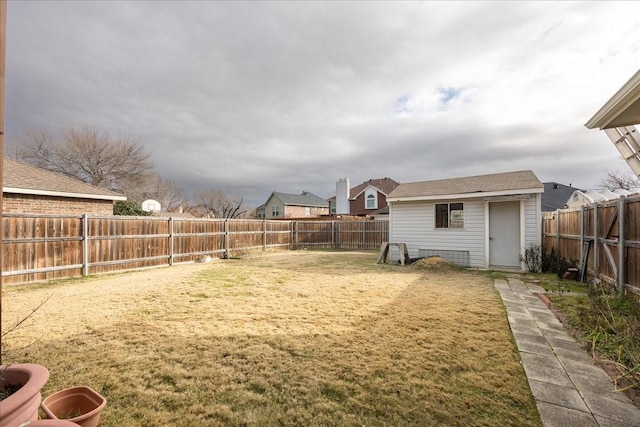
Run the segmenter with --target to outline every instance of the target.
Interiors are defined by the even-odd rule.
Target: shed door
[[[514,201],[512,202],[495,202],[489,203],[489,261],[491,266],[520,267],[520,201]]]

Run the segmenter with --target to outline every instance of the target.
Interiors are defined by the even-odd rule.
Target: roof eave
[[[524,194],[535,194],[544,192],[544,188],[535,188],[531,189],[525,189],[481,192],[455,194],[433,195],[424,195],[387,198],[387,202],[399,202],[422,201],[447,200],[472,199],[499,196],[508,196]]]
[[[311,204],[293,203],[283,203],[284,206],[291,206],[304,207],[323,208],[328,208],[329,206],[329,204],[322,204],[324,205],[316,204]]]
[[[3,193],[24,194],[59,197],[77,198],[101,200],[121,201],[125,201],[128,199],[124,196],[110,195],[102,195],[78,193],[63,192],[43,190],[29,189],[10,187],[3,187]]]
[[[624,84],[622,88],[615,93],[584,126],[590,129],[598,128],[605,129],[635,125],[640,123],[640,69]]]

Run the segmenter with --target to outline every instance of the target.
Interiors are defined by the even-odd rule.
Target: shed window
[[[463,203],[444,203],[435,205],[435,228],[464,228],[464,212]]]

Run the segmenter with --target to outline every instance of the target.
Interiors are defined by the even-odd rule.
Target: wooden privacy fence
[[[206,256],[226,257],[257,250],[280,249],[291,250],[309,248],[357,249],[363,250],[378,249],[383,242],[388,240],[388,221],[303,221],[219,219],[192,219],[153,217],[46,215],[13,214],[3,213],[2,274],[4,283],[17,283],[160,266],[196,261]]]
[[[615,200],[587,205],[577,209],[560,210],[543,215],[542,234],[543,249],[549,254],[552,249],[557,256],[576,262],[581,273],[616,286],[619,291],[626,290],[640,296],[640,196],[628,196]]]

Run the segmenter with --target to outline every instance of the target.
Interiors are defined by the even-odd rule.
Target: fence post
[[[585,254],[584,252],[585,232],[585,223],[584,219],[585,213],[585,208],[583,204],[580,208],[580,259],[581,263],[584,258]],[[585,270],[586,270],[586,266],[588,263],[588,261],[585,261]],[[586,271],[582,273],[583,274],[585,278],[586,276]]]
[[[331,221],[331,249],[337,249],[336,238],[336,223],[335,221]]]
[[[173,217],[170,217],[169,220],[169,265],[172,266],[174,262],[174,224]]]
[[[618,241],[618,263],[617,280],[618,292],[624,292],[626,277],[626,264],[627,260],[626,255],[625,241],[626,225],[625,223],[626,215],[625,209],[626,205],[626,200],[624,195],[621,195],[618,202],[618,230],[619,234]]]
[[[224,227],[225,237],[224,242],[225,240],[224,246],[225,244],[224,251],[224,256],[223,254],[224,259],[228,259],[229,257],[230,241],[229,223],[229,219],[227,217],[224,221]]]
[[[86,277],[89,273],[89,266],[88,243],[88,215],[83,213],[82,220],[83,225],[82,227],[83,231],[82,232],[82,237],[83,241],[82,246],[82,250],[83,270],[82,275]]]
[[[291,221],[290,223],[291,227],[291,248],[294,250],[298,249],[297,248],[297,238],[296,223],[295,221]]]
[[[361,249],[364,250],[366,249],[366,220],[363,220],[362,223],[362,242]]]
[[[263,221],[263,251],[266,251],[267,245],[267,222],[265,218]]]
[[[556,223],[556,253],[559,258],[561,255],[561,251],[560,244],[561,246],[560,232],[561,228],[560,223],[561,214],[560,210],[557,210],[556,213],[557,220]]]
[[[593,227],[594,241],[593,247],[594,261],[594,274],[597,279],[600,276],[599,265],[599,220],[598,203],[596,202],[593,206],[593,219],[594,223]]]

